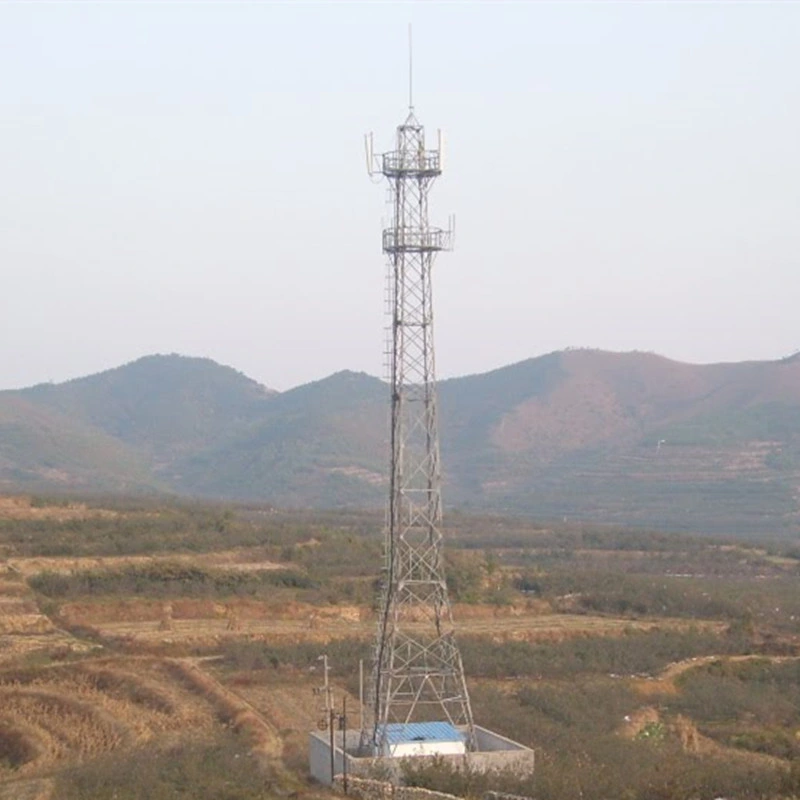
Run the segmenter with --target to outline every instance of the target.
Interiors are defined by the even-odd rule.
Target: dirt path
[[[780,663],[800,659],[800,656],[775,656],[754,654],[746,655],[710,655],[690,658],[670,664],[657,676],[653,679],[634,681],[634,688],[641,694],[647,696],[658,694],[676,694],[678,690],[675,680],[688,671],[716,661],[742,662],[752,660],[766,660],[772,663]]]
[[[632,686],[644,699],[659,695],[676,695],[679,691],[676,681],[679,677],[689,671],[717,661],[742,662],[765,659],[771,663],[781,663],[800,659],[800,656],[770,656],[755,654],[742,655],[712,655],[690,658],[670,664],[655,678],[650,680],[636,679]],[[766,754],[725,745],[699,732],[694,721],[679,715],[666,724],[679,739],[684,749],[698,754],[721,755],[754,764],[767,765],[772,768],[787,768],[787,760]],[[648,705],[642,707],[628,717],[620,730],[621,735],[631,738],[639,734],[647,724],[661,721],[660,713],[655,707]]]

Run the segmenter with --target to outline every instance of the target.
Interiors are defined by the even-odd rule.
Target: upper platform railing
[[[388,178],[408,177],[435,177],[441,174],[441,156],[439,150],[410,150],[394,151],[382,154],[381,172]]]
[[[410,252],[433,252],[451,249],[452,239],[452,231],[439,229],[422,230],[417,228],[404,227],[402,228],[391,228],[383,230],[383,249],[385,253]]]

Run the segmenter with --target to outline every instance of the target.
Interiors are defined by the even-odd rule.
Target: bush
[[[34,590],[50,598],[65,600],[88,596],[119,595],[144,595],[155,597],[261,596],[278,587],[312,588],[316,585],[309,577],[293,570],[267,570],[256,572],[241,572],[221,570],[210,570],[178,563],[161,562],[140,566],[129,566],[119,570],[100,570],[78,571],[68,574],[43,572],[28,580]]]
[[[655,674],[672,662],[699,655],[750,653],[753,648],[752,640],[742,633],[732,633],[725,635],[699,629],[682,630],[655,630],[630,632],[620,636],[586,636],[555,643],[515,641],[497,643],[486,637],[468,636],[458,638],[466,673],[471,676],[497,678],[531,676],[546,678],[561,678],[584,674]]]
[[[152,747],[116,754],[85,764],[58,776],[54,796],[62,800],[164,800],[195,800],[200,797],[212,797],[216,800],[262,800],[266,792],[267,784],[256,763],[243,746],[232,734],[225,734],[210,743],[189,743],[162,750]]]

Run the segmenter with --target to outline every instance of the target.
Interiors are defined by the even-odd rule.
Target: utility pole
[[[343,769],[343,790],[344,794],[348,794],[348,768],[347,745],[347,695],[343,694],[343,706],[341,719],[342,739]]]
[[[329,720],[330,752],[330,762],[331,784],[332,786],[334,782],[335,772],[335,713],[332,707],[329,710]]]

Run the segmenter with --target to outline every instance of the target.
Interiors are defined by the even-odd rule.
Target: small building
[[[382,753],[384,757],[401,758],[419,756],[450,755],[464,755],[467,751],[464,735],[450,722],[432,722],[396,723],[387,724],[384,732]]]

